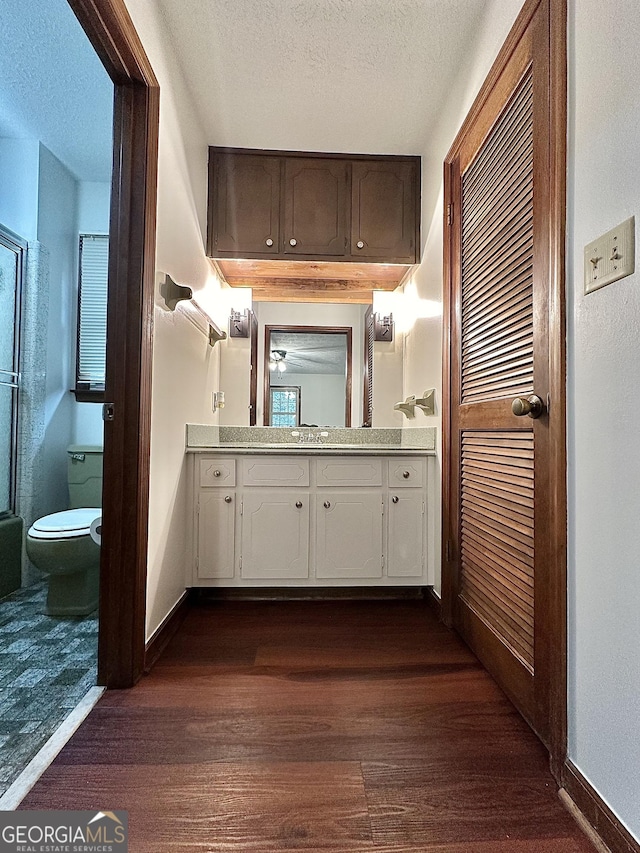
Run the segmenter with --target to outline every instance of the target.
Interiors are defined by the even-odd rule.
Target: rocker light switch
[[[618,226],[592,242],[585,247],[584,262],[584,290],[586,294],[631,274],[635,271],[635,217],[632,216]]]

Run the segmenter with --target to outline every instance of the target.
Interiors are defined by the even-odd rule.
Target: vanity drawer
[[[400,458],[388,461],[388,478],[389,486],[394,488],[401,487],[423,487],[425,483],[425,460],[413,458]]]
[[[309,460],[291,457],[267,458],[255,456],[243,458],[241,462],[242,467],[243,485],[248,486],[309,486]]]
[[[225,486],[227,487],[236,485],[236,460],[221,457],[219,458],[206,458],[200,460],[199,483],[201,487],[216,487]]]
[[[335,457],[326,459],[318,458],[316,464],[316,478],[318,487],[331,486],[382,486],[382,460],[377,458],[365,458]]]

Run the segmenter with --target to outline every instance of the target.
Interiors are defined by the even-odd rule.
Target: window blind
[[[107,299],[109,236],[82,234],[80,238],[78,333],[78,344],[76,385],[78,388],[98,391],[104,390],[105,382]]]

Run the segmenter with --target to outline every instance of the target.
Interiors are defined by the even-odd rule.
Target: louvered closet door
[[[533,725],[537,727],[536,585],[545,521],[544,491],[547,415],[533,404],[534,417],[514,415],[511,404],[526,409],[534,393],[547,400],[548,353],[546,348],[547,275],[544,246],[544,182],[538,178],[548,159],[546,135],[535,123],[545,100],[544,67],[539,66],[533,43],[547,34],[535,17],[484,107],[468,129],[454,165],[450,199],[453,205],[451,272],[453,289],[452,348],[452,499],[458,524],[452,544],[457,564],[453,622]]]

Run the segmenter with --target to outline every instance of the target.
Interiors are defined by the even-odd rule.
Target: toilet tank
[[[68,484],[71,509],[86,507],[100,507],[102,503],[102,480],[103,450],[102,446],[82,445],[72,445],[67,448],[68,462]]]

